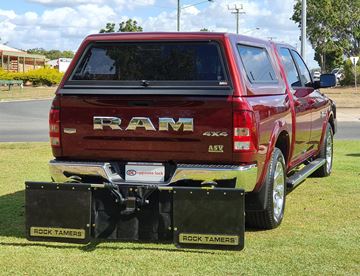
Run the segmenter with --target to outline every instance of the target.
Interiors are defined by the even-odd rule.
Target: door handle
[[[311,98],[307,100],[308,104],[311,105],[315,104],[316,102],[316,100],[312,98]]]

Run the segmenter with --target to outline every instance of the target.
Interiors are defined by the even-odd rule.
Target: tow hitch
[[[26,182],[25,204],[26,218],[26,238],[33,241],[52,241],[78,243],[87,243],[95,239],[106,239],[132,241],[145,241],[164,242],[172,240],[177,247],[204,248],[240,250],[244,248],[244,190],[238,189],[203,187],[177,187],[146,185],[130,185],[78,183]]]

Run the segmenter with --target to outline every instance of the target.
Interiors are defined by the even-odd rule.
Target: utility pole
[[[302,4],[301,23],[301,55],[305,61],[306,58],[306,39],[307,17],[307,2],[306,0],[302,0]]]
[[[356,64],[354,65],[355,69],[354,67],[355,71],[355,92],[357,95],[357,68]]]
[[[183,7],[181,7],[180,2],[182,0],[177,0],[177,30],[179,33],[180,29],[180,23],[181,9],[185,9],[193,6],[198,6],[196,5],[202,4],[208,2],[212,2],[215,0],[204,0],[200,2],[195,3],[187,5]]]
[[[177,0],[177,30],[179,33],[180,29],[180,12],[181,14],[180,0]]]
[[[359,57],[353,56],[354,57],[350,57],[350,59],[354,67],[355,81],[355,93],[357,93],[357,64],[359,60]]]
[[[228,6],[228,10],[231,11],[232,14],[236,14],[236,33],[239,34],[239,15],[241,14],[245,14],[245,12],[243,10],[243,6],[241,3],[239,6],[236,4],[232,7],[231,8],[229,4]]]

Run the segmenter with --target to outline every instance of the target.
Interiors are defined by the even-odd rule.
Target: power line
[[[231,8],[229,4],[228,6],[228,10],[231,11],[232,14],[236,14],[236,33],[239,34],[239,16],[240,14],[244,14],[247,13],[243,11],[243,4],[238,5],[236,4],[232,7]]]
[[[190,4],[186,6],[181,7],[180,2],[180,0],[177,0],[177,31],[180,31],[180,22],[181,10],[184,9],[201,4],[208,2],[212,2],[215,0],[206,0],[199,2],[191,4]]]
[[[191,4],[190,4],[186,6],[184,6],[180,9],[184,9],[194,6],[208,2],[212,2],[215,0],[205,0],[197,3]]]

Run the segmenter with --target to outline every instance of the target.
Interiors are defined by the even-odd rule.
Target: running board
[[[303,169],[289,177],[287,180],[287,187],[291,189],[295,188],[295,187],[301,183],[309,176],[319,168],[325,164],[326,160],[322,158],[319,158],[311,162],[303,168]]]

